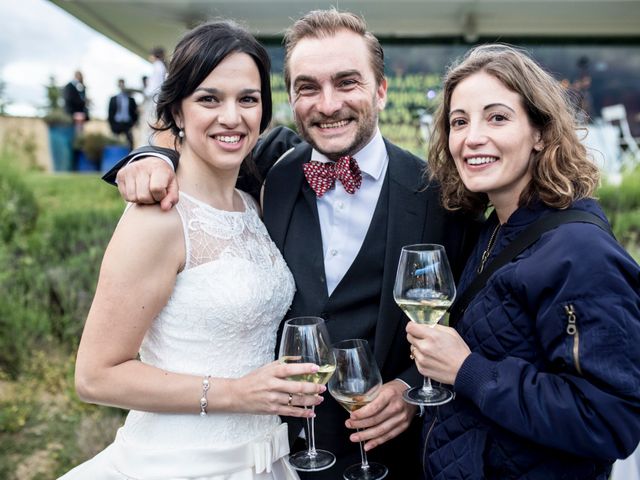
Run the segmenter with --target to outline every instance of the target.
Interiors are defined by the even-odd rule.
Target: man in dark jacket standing
[[[83,80],[83,74],[79,71],[74,72],[74,79],[65,85],[63,89],[63,97],[65,110],[73,119],[76,130],[76,133],[81,133],[85,122],[89,120],[88,103],[86,96],[86,89]]]
[[[126,88],[124,79],[118,79],[118,87],[121,92],[110,98],[108,110],[108,121],[112,132],[116,135],[124,134],[128,142],[129,150],[133,149],[133,141],[132,128],[137,123],[138,117],[138,109],[135,100],[131,97],[129,92]]]

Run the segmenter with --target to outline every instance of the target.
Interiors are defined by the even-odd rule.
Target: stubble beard
[[[347,155],[354,155],[368,144],[375,134],[378,124],[377,102],[375,95],[372,100],[371,107],[368,111],[364,112],[357,118],[358,124],[355,136],[352,142],[345,148],[339,151],[328,151],[322,148],[313,138],[311,132],[314,126],[315,121],[304,123],[294,114],[294,119],[299,135],[317,151],[324,155],[331,160],[336,161],[341,157]],[[339,113],[334,116],[322,120],[328,123],[345,116]]]

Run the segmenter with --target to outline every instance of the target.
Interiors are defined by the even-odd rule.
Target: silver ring
[[[293,394],[289,393],[289,397],[288,399],[287,406],[291,407],[292,406]]]

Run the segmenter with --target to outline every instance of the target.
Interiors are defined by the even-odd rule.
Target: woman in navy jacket
[[[428,479],[607,479],[613,460],[629,455],[640,441],[640,268],[608,232],[591,223],[566,223],[543,234],[537,242],[494,273],[469,305],[455,329],[439,325],[433,328],[410,322],[407,337],[420,372],[434,380],[452,385],[457,395],[452,402],[426,411],[424,430],[424,473]],[[493,206],[482,236],[464,271],[458,290],[460,295],[478,273],[526,227],[548,212],[566,209],[584,210],[607,220],[593,196],[600,175],[577,137],[572,110],[560,85],[525,54],[514,48],[498,44],[474,48],[445,76],[443,102],[436,115],[435,134],[429,154],[431,176],[442,184],[443,203],[448,209],[481,212]]]

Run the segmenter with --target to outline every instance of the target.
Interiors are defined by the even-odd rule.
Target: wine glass
[[[394,288],[394,299],[407,316],[414,322],[434,326],[440,321],[455,298],[456,292],[454,281],[444,247],[436,244],[418,244],[404,246],[401,251]],[[424,377],[422,387],[414,387],[404,392],[403,397],[406,402],[417,405],[434,406],[449,402],[453,397],[453,393],[448,389],[441,386],[432,386],[430,378]]]
[[[336,362],[336,371],[329,381],[328,387],[331,394],[339,404],[343,406],[348,412],[352,412],[370,403],[377,395],[382,385],[382,379],[374,357],[367,342],[361,339],[352,339],[339,342],[333,346]],[[360,442],[361,463],[350,466],[343,473],[343,479],[348,480],[377,480],[385,478],[388,473],[387,467],[381,464],[373,462],[369,463],[362,442]]]
[[[296,375],[289,377],[290,380],[311,382],[325,385],[335,370],[335,358],[330,345],[329,335],[324,320],[318,317],[299,317],[287,320],[284,324],[279,354],[279,361],[283,363],[313,363],[319,365],[319,370],[312,374]],[[314,418],[307,418],[307,437],[308,449],[290,455],[289,462],[295,470],[308,471],[317,471],[324,470],[332,466],[336,460],[335,455],[328,451],[315,449]]]

